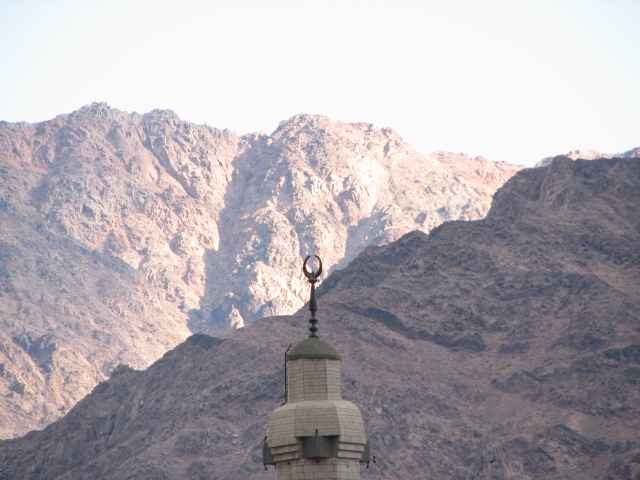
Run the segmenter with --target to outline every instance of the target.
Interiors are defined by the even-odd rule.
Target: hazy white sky
[[[640,145],[640,0],[433,1],[290,1],[72,1],[34,1],[0,0],[0,121],[42,121],[94,101],[105,101],[115,108],[143,113],[155,108],[171,108],[183,119],[246,133],[252,131],[271,132],[279,122],[299,112],[324,114],[339,120],[368,122],[391,127],[421,151],[446,150],[482,155],[492,159],[531,164],[545,156],[581,147],[616,153]]]

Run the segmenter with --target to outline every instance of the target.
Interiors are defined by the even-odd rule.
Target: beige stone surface
[[[341,399],[341,388],[340,361],[335,360],[307,359],[302,359],[288,362],[288,382],[289,402],[295,402],[321,400],[337,400]]]
[[[365,427],[360,409],[354,403],[341,399],[341,360],[300,358],[287,361],[287,402],[272,413],[267,424],[267,441],[272,450],[278,480],[308,480],[323,479],[344,480],[359,479],[360,461],[367,442]],[[311,460],[303,458],[303,439],[314,436],[327,437],[335,437],[336,443],[335,457]]]
[[[317,430],[319,435],[338,435],[342,441],[347,442],[365,444],[366,440],[364,425],[361,413],[358,407],[349,401],[340,399],[328,398],[325,394],[324,399],[316,398],[308,401],[301,396],[295,401],[291,396],[289,401],[275,410],[269,419],[267,434],[271,446],[278,447],[295,444],[297,438],[302,437],[314,436]],[[299,360],[290,362],[289,369],[297,363],[322,363],[327,361],[317,360]],[[295,385],[296,377],[292,375],[290,379],[291,384]],[[311,392],[318,391],[311,386]],[[339,364],[339,361],[328,361]]]

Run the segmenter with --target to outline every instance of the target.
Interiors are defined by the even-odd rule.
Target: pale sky
[[[391,127],[420,151],[446,150],[530,165],[543,157],[582,147],[617,153],[640,145],[640,0],[432,1],[200,1],[38,1],[0,0],[0,120],[38,122],[96,101],[105,101],[114,108],[142,113],[157,108],[173,109],[182,119],[240,132],[272,132],[280,122],[297,113],[315,113],[346,121],[361,121]]]

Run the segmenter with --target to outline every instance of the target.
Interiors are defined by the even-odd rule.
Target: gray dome
[[[318,359],[341,360],[340,356],[332,346],[316,337],[309,337],[299,343],[287,354],[287,358],[289,361],[301,359]]]

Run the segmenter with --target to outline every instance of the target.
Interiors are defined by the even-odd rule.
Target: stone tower
[[[355,404],[341,398],[341,358],[333,347],[318,338],[317,331],[315,285],[322,271],[322,262],[316,255],[318,270],[313,272],[306,269],[310,256],[305,259],[303,270],[311,285],[311,294],[309,306],[311,312],[309,337],[297,344],[286,355],[286,394],[285,403],[274,411],[270,417],[263,449],[263,461],[265,465],[275,465],[277,480],[360,480],[360,463],[369,463],[369,450],[361,413]]]

